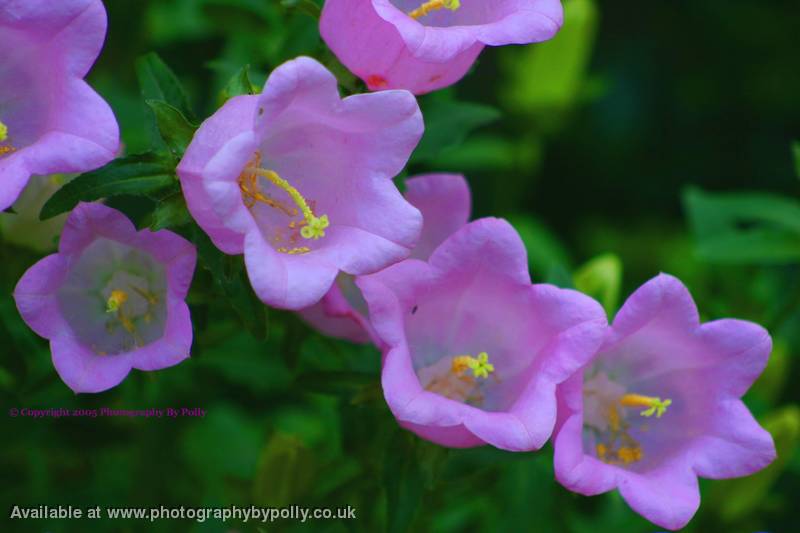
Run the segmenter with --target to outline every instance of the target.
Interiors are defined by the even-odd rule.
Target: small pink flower
[[[3,52],[0,58],[0,182],[0,210],[4,210],[14,203],[32,175],[85,172],[100,167],[114,158],[119,146],[119,130],[113,113],[105,101],[82,80],[98,56],[104,42],[107,19],[101,0],[0,0],[0,40],[3,44]]]
[[[403,88],[420,95],[458,82],[473,64],[485,45],[494,46],[540,42],[552,38],[563,23],[563,8],[558,0],[326,0],[320,23],[321,36],[343,64],[365,81],[371,90]]]
[[[244,255],[249,278],[258,296],[268,305],[295,310],[317,303],[331,287],[339,271],[354,275],[372,273],[408,256],[418,238],[422,222],[420,212],[404,199],[391,180],[404,166],[424,131],[421,114],[413,95],[405,91],[391,91],[340,98],[335,77],[314,59],[300,58],[282,65],[271,74],[261,95],[234,97],[201,126],[177,169],[191,215],[224,253]]]
[[[600,346],[607,326],[604,311],[597,302],[580,293],[548,285],[531,285],[526,251],[520,237],[507,222],[496,219],[482,219],[463,226],[440,245],[426,262],[411,258],[372,275],[356,279],[369,306],[370,318],[383,348],[382,385],[386,401],[400,424],[422,437],[445,446],[466,447],[489,444],[509,451],[538,450],[550,436],[556,419],[556,387],[584,365]]]
[[[467,181],[461,175],[447,174],[428,174],[407,179],[405,198],[423,214],[423,226],[419,241],[412,251],[410,257],[425,260],[449,236],[468,222],[471,209],[471,195]],[[324,334],[360,343],[379,342],[369,322],[367,306],[353,276],[340,273],[331,289],[319,303],[300,311],[301,317]]]
[[[697,476],[716,479],[746,476],[766,467],[776,457],[772,437],[756,422],[740,398],[763,371],[772,348],[768,331],[750,322],[726,319],[700,325],[697,309],[687,288],[674,277],[662,274],[638,289],[618,312],[604,345],[591,362],[558,389],[559,411],[554,441],[556,477],[566,488],[588,496],[616,489],[634,510],[661,527],[674,530],[686,526],[701,504]]]
[[[133,368],[149,371],[176,365],[189,356],[192,339],[192,326],[188,307],[184,301],[193,275],[196,259],[195,249],[189,242],[169,231],[138,231],[122,213],[100,204],[81,203],[69,215],[60,239],[58,252],[43,259],[30,268],[19,281],[14,292],[17,307],[28,326],[41,336],[49,339],[55,368],[66,384],[76,392],[99,392],[118,385]]]

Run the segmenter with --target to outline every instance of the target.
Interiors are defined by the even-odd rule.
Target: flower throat
[[[330,223],[327,215],[316,216],[305,197],[293,186],[275,171],[261,168],[261,154],[258,152],[239,177],[239,185],[246,207],[251,208],[258,203],[266,205],[281,212],[289,217],[302,216],[303,220],[299,222],[290,221],[287,227],[291,230],[299,229],[299,234],[303,239],[317,240],[325,236],[325,229],[329,227]],[[259,178],[264,178],[289,196],[295,206],[291,207],[261,191],[259,187]],[[278,252],[292,255],[308,253],[312,250],[306,246],[300,246],[286,247],[282,246],[277,248]],[[298,240],[296,234],[290,240],[293,245]]]
[[[129,292],[119,287],[112,290],[106,302],[106,313],[113,316],[126,332],[132,336],[135,346],[140,347],[145,344],[134,322],[140,318],[146,323],[150,323],[153,319],[153,309],[159,302],[158,296],[148,290],[144,290],[131,284],[127,287],[144,299],[147,304],[147,311],[142,315],[137,317],[135,313],[129,313],[126,309],[129,299]],[[109,322],[107,325],[108,332],[112,332],[115,326],[115,322]]]
[[[458,355],[450,358],[450,364],[446,365],[447,357],[439,364],[435,365],[434,377],[423,387],[427,390],[455,400],[477,405],[481,405],[484,399],[479,389],[479,379],[487,379],[491,374],[497,381],[494,365],[489,362],[489,356],[487,352],[482,352],[476,357],[469,355]]]
[[[641,408],[639,415],[646,418],[654,417],[659,419],[672,403],[672,399],[664,399],[636,394],[627,393],[620,397],[617,403],[612,403],[607,412],[610,435],[606,442],[601,442],[596,445],[595,450],[598,458],[606,463],[627,465],[641,460],[644,456],[641,446],[630,434],[631,425],[620,412],[620,408]]]

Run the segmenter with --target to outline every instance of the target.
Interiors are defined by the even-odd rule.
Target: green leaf
[[[208,370],[215,380],[232,384],[239,390],[249,390],[262,395],[266,390],[274,394],[277,390],[285,390],[292,384],[292,377],[288,370],[277,346],[260,341],[245,331],[234,320],[226,323],[236,332],[225,331],[211,346],[207,338],[198,338],[196,343],[204,345],[195,362],[198,367]],[[203,333],[209,332],[207,328]]]
[[[387,508],[388,518],[387,529],[389,533],[403,533],[409,530],[413,520],[419,509],[422,500],[424,481],[415,449],[415,437],[403,431],[390,440],[390,444],[387,448],[384,466],[383,481],[387,498]]]
[[[158,203],[155,208],[146,219],[146,224],[152,231],[156,231],[166,228],[182,226],[191,223],[192,218],[188,210],[184,199],[182,193],[176,193]]]
[[[360,393],[364,388],[373,387],[377,382],[376,376],[362,372],[340,371],[315,371],[302,374],[297,377],[296,384],[300,390],[333,394],[339,394],[354,395]]]
[[[230,256],[223,254],[199,228],[196,228],[191,237],[198,250],[198,258],[200,263],[211,275],[217,288],[225,297],[245,327],[257,338],[262,339],[266,337],[266,306],[257,298],[248,280],[241,256]]]
[[[158,100],[146,100],[147,105],[151,108],[154,114],[159,133],[169,149],[178,160],[182,157],[186,149],[191,142],[197,128],[189,122],[180,110],[164,101]]]
[[[284,507],[301,500],[309,490],[315,477],[316,459],[314,452],[295,436],[281,433],[275,433],[261,452],[254,483],[254,496],[258,505],[270,507]]]
[[[295,9],[300,12],[304,13],[316,19],[319,19],[321,15],[321,8],[311,0],[281,0],[281,5],[288,9]]]
[[[250,65],[246,65],[234,75],[223,90],[221,95],[223,102],[233,97],[243,95],[253,95],[258,93],[259,89],[251,82],[249,74],[250,69]]]
[[[792,147],[795,169],[796,175],[800,180],[800,141],[794,141]]]
[[[136,70],[142,93],[146,100],[159,100],[165,102],[179,110],[184,116],[193,121],[195,117],[190,107],[188,97],[180,81],[174,73],[157,54],[151,52],[138,58],[136,62]]]
[[[790,405],[772,413],[763,420],[763,426],[773,437],[778,457],[768,467],[754,475],[742,478],[715,482],[709,497],[711,507],[718,509],[721,519],[730,524],[741,523],[746,516],[757,509],[762,505],[774,484],[786,468],[797,451],[800,440],[800,408],[794,405]]]
[[[618,256],[609,253],[593,258],[574,273],[574,282],[575,288],[598,300],[603,306],[609,316],[613,316],[617,309],[622,281],[623,265]]]
[[[510,109],[531,113],[537,113],[543,110],[563,110],[574,105],[585,90],[585,82],[598,24],[598,10],[593,0],[565,0],[564,5],[564,25],[554,39],[534,46],[524,47],[507,47],[502,50],[501,65],[508,78],[501,96]]]
[[[695,188],[688,188],[684,194],[684,203],[695,238],[696,253],[702,260],[724,263],[755,263],[782,264],[800,261],[800,203],[793,199],[762,193],[707,193]]]
[[[536,279],[552,283],[557,279],[561,281],[567,281],[566,286],[572,286],[572,280],[569,274],[569,262],[566,250],[553,233],[537,220],[530,216],[518,214],[509,216],[509,220],[520,235],[528,253],[529,265]],[[560,286],[564,286],[564,283],[556,283]]]
[[[500,111],[491,107],[474,103],[440,99],[435,99],[425,108],[425,133],[419,145],[412,156],[413,162],[421,162],[432,161],[444,150],[462,144],[471,132],[482,126],[492,123],[501,117]]]
[[[790,347],[788,343],[782,339],[775,338],[773,344],[773,348],[769,358],[767,366],[752,388],[748,393],[748,397],[752,395],[772,404],[778,399],[784,388],[791,374],[790,355]]]
[[[243,415],[241,411],[230,406],[217,404],[206,408],[207,413],[204,418],[196,420],[183,435],[181,446],[182,456],[192,467],[194,471],[211,481],[219,481],[231,477],[243,480],[251,479],[257,463],[261,439],[255,423]]]
[[[119,195],[150,196],[176,186],[176,179],[174,173],[174,162],[158,153],[146,153],[120,158],[97,170],[79,176],[62,187],[43,205],[39,219],[44,220],[73,209],[81,201],[88,202]]]

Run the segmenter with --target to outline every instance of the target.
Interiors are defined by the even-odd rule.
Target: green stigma
[[[106,308],[106,313],[116,313],[120,308],[128,299],[128,295],[125,291],[119,290],[113,290],[106,303],[107,307]]]
[[[649,417],[655,414],[656,418],[660,418],[671,404],[673,400],[669,399],[663,400],[658,399],[653,406],[645,410],[640,412],[640,416]]]
[[[646,396],[638,394],[626,394],[620,398],[620,403],[625,407],[643,407],[647,408],[639,413],[644,417],[650,417],[654,415],[659,418],[665,413],[667,409],[672,403],[671,399],[662,400],[661,398],[657,397]]]
[[[480,378],[488,378],[489,374],[493,372],[494,368],[493,364],[489,363],[489,357],[487,352],[480,352],[477,358],[470,359],[467,363],[469,367],[473,372],[474,376]]]

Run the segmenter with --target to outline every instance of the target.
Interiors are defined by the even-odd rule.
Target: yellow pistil
[[[473,374],[476,378],[488,378],[489,374],[494,372],[494,366],[489,361],[489,357],[487,352],[480,352],[477,358],[467,355],[455,356],[452,361],[452,373],[459,375],[463,374],[467,369],[472,370]]]
[[[620,404],[625,407],[632,407],[630,408],[642,407],[647,409],[640,412],[640,416],[649,417],[655,414],[656,418],[660,418],[671,404],[673,400],[669,399],[662,400],[660,397],[652,397],[636,394],[626,394],[620,398]]]
[[[261,168],[261,155],[257,152],[252,160],[239,177],[239,185],[242,192],[245,204],[248,208],[252,208],[256,203],[261,203],[278,210],[291,218],[302,214],[303,220],[298,222],[293,220],[288,223],[288,229],[293,230],[299,229],[299,235],[306,239],[316,240],[325,236],[325,230],[331,225],[327,215],[316,216],[308,202],[298,190],[276,172],[272,170]],[[289,207],[259,190],[258,177],[262,177],[286,193],[297,207]],[[281,253],[292,254],[303,254],[312,251],[307,247],[280,247],[276,250]],[[277,237],[276,242],[280,242],[281,238]],[[293,245],[296,237],[291,239]]]
[[[0,123],[0,143],[4,142],[7,140],[8,136],[8,128],[1,120]]]
[[[416,9],[415,9],[407,14],[414,19],[419,19],[434,11],[442,9],[447,9],[455,12],[460,6],[460,0],[429,0]]]
[[[114,313],[119,311],[121,306],[128,300],[128,295],[125,291],[121,290],[113,290],[107,301],[106,313]]]
[[[281,177],[274,171],[259,168],[255,170],[256,174],[265,178],[284,191],[289,195],[300,210],[306,223],[301,229],[301,235],[307,239],[318,239],[325,236],[325,230],[330,224],[327,215],[323,215],[320,217],[315,216],[305,199],[298,190],[291,185],[288,181]]]

